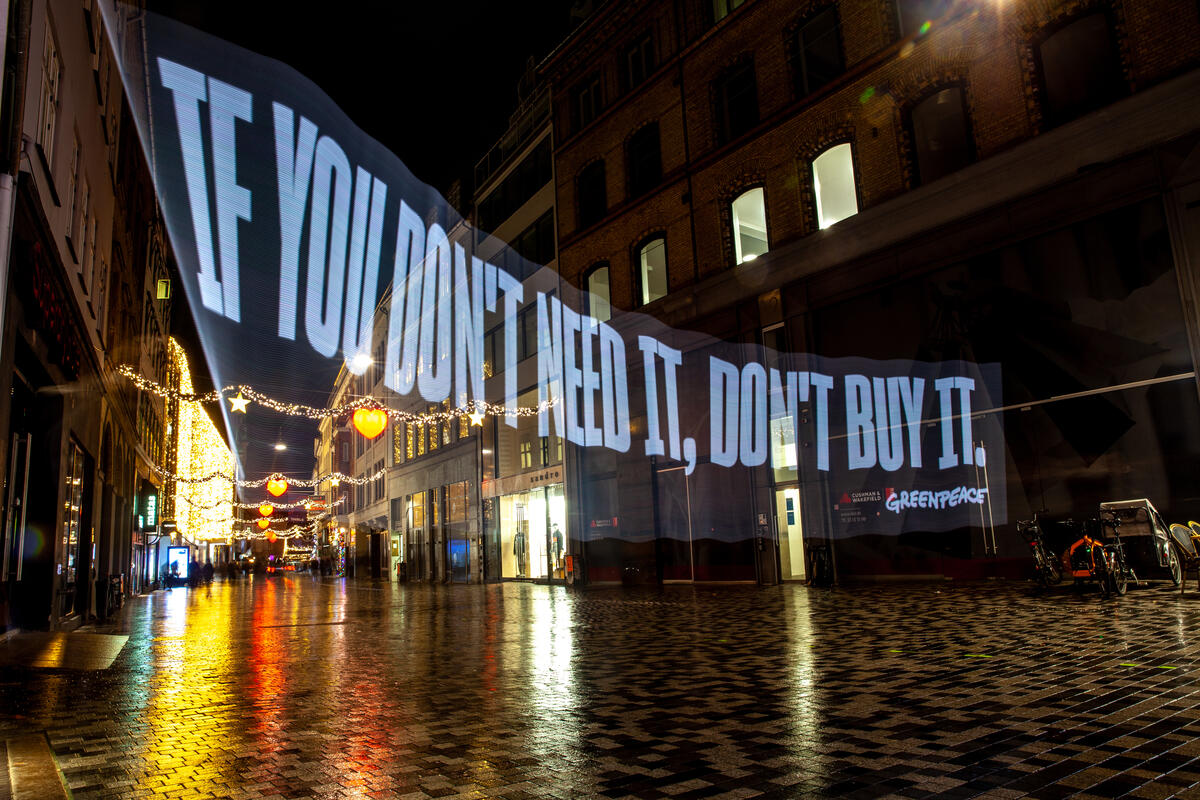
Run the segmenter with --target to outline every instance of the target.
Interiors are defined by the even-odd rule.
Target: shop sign
[[[611,517],[613,518],[599,519],[595,519],[591,520],[591,528],[606,528],[610,527],[615,528],[618,526],[618,517]]]
[[[533,472],[496,479],[482,481],[482,495],[489,497],[502,496],[562,483],[562,467],[552,467]]]

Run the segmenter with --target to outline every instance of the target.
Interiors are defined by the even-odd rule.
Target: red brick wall
[[[963,84],[978,158],[985,158],[1037,134],[1041,127],[1032,47],[1046,27],[1093,8],[1111,8],[1129,89],[1136,92],[1200,63],[1200,18],[1196,3],[1153,0],[1002,0],[958,4],[964,11],[935,22],[929,34],[916,43],[896,41],[895,9],[890,0],[843,0],[838,3],[847,72],[840,81],[805,99],[793,97],[788,40],[793,25],[829,0],[751,0],[716,26],[708,26],[700,0],[681,2],[689,17],[675,21],[675,3],[663,0],[611,9],[551,60],[545,70],[554,87],[557,150],[555,154],[561,273],[576,286],[584,269],[602,259],[610,262],[614,305],[629,309],[632,299],[633,248],[649,231],[666,230],[672,290],[733,266],[727,204],[739,191],[756,184],[765,186],[770,242],[773,247],[816,231],[810,160],[832,143],[853,143],[861,209],[876,205],[914,187],[904,109],[941,85]],[[748,53],[754,58],[760,121],[757,129],[724,147],[716,145],[712,83],[732,61]],[[636,128],[655,119],[660,126],[664,183],[644,198],[627,199],[624,144]],[[654,77],[628,96],[617,98],[618,71],[625,44],[649,25],[654,26],[661,67]],[[581,168],[599,156],[606,160],[609,217],[586,232],[577,231],[575,178]],[[580,132],[570,129],[570,101],[573,82],[598,68],[603,71],[609,107],[600,119]],[[676,30],[689,32],[680,57],[672,56]]]

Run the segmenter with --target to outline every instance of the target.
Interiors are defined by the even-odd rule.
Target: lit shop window
[[[639,250],[639,273],[640,305],[648,304],[665,296],[668,289],[665,237],[657,237],[645,243]]]
[[[751,260],[768,251],[768,242],[765,211],[764,191],[762,187],[756,187],[741,194],[731,205],[731,211],[735,256],[735,263],[740,264]]]
[[[831,147],[818,156],[812,163],[814,186],[819,227],[824,229],[839,221],[856,214],[858,209],[852,158],[851,145],[847,143]]]
[[[966,114],[962,88],[949,88],[940,91],[929,97],[913,108],[911,115],[911,122],[917,166],[917,177],[921,183],[928,183],[962,168],[974,160],[974,149]]]
[[[589,294],[588,303],[588,312],[590,316],[599,322],[607,322],[611,317],[611,303],[609,269],[608,264],[595,266],[587,273],[585,281],[586,289]]]

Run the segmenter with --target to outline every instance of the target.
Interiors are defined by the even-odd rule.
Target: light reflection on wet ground
[[[936,796],[1060,797],[1091,788],[1098,796],[1166,797],[1200,782],[1197,599],[1162,590],[1139,590],[1114,603],[1070,591],[1045,598],[1020,585],[869,587],[830,592],[802,587],[678,587],[632,592],[510,584],[481,587],[374,584],[297,575],[161,593],[133,601],[116,632],[130,639],[110,670],[83,672],[6,667],[0,684],[0,734],[46,730],[76,798],[163,796],[270,797],[657,797]]]

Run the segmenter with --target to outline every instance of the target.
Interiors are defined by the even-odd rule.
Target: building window
[[[792,69],[796,98],[802,98],[812,93],[841,75],[844,70],[844,63],[840,38],[837,5],[830,5],[805,20],[798,26],[794,36]]]
[[[519,255],[534,264],[544,265],[555,259],[555,239],[553,210],[546,212],[531,225],[517,236],[512,246]]]
[[[586,290],[589,294],[586,299],[588,315],[599,322],[605,322],[611,319],[611,297],[609,265],[605,263],[591,268],[585,275],[584,281]]]
[[[520,465],[521,469],[527,469],[532,467],[532,442],[527,439],[520,441],[519,450]]]
[[[667,271],[667,262],[665,237],[659,236],[645,242],[638,250],[638,299],[640,305],[648,304],[666,296],[669,287]]]
[[[910,112],[910,125],[916,162],[917,180],[921,183],[928,183],[962,168],[974,160],[975,152],[966,110],[964,92],[960,87],[942,89],[918,104]]]
[[[587,227],[603,218],[607,210],[605,165],[603,161],[596,161],[584,168],[581,172],[577,182],[579,222],[581,228]]]
[[[945,14],[949,8],[950,0],[897,0],[896,6],[900,37],[902,38],[917,35],[922,35],[928,31],[931,23]]]
[[[67,195],[70,203],[68,221],[69,228],[67,234],[68,243],[72,254],[78,261],[79,253],[79,247],[74,241],[78,202],[78,176],[81,154],[81,146],[76,132],[74,139],[70,165],[68,190]]]
[[[483,368],[485,380],[503,371],[504,363],[504,346],[503,341],[504,327],[502,323],[486,333],[484,339],[484,363]]]
[[[518,313],[517,326],[518,362],[538,354],[537,308],[536,304],[531,304]]]
[[[1113,101],[1126,92],[1112,30],[1105,12],[1096,12],[1072,21],[1045,38],[1037,48],[1037,59],[1043,92],[1043,113],[1047,124],[1053,126],[1073,119]]]
[[[750,261],[768,251],[768,241],[766,220],[764,191],[762,187],[755,187],[741,194],[731,203],[731,215],[734,249],[735,263],[739,264]]]
[[[813,160],[812,167],[818,226],[823,229],[858,212],[858,208],[851,145],[847,143],[830,147]]]
[[[49,20],[47,17],[42,65],[42,81],[39,111],[39,123],[36,142],[40,148],[48,166],[53,163],[53,151],[62,72],[60,57],[51,29]]]
[[[658,123],[650,123],[641,128],[630,138],[627,148],[629,175],[629,197],[633,198],[641,195],[658,185],[662,176],[659,131]]]
[[[598,72],[587,77],[576,86],[573,92],[573,106],[575,115],[576,131],[589,124],[599,115],[603,108],[602,90],[600,76]]]
[[[717,81],[715,86],[716,130],[719,145],[727,143],[753,128],[759,121],[756,91],[756,84],[753,61],[748,58],[729,68]]]
[[[730,13],[742,5],[745,0],[712,0],[713,22],[718,22],[725,18]]]
[[[639,85],[654,71],[655,61],[652,33],[646,32],[625,51],[624,75],[625,89],[629,90]]]

